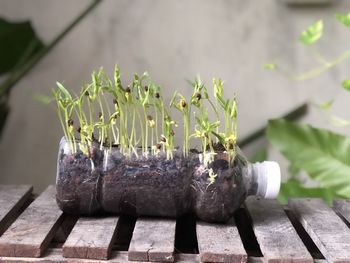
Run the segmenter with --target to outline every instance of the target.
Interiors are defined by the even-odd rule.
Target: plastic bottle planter
[[[89,215],[104,212],[120,214],[173,217],[177,217],[187,213],[195,213],[200,219],[210,222],[226,222],[240,206],[248,195],[258,195],[265,198],[275,198],[278,193],[280,184],[280,173],[279,164],[272,162],[267,162],[251,164],[239,153],[236,157],[233,167],[229,167],[225,154],[217,154],[214,161],[206,168],[201,161],[202,155],[193,153],[184,159],[182,152],[174,152],[174,158],[168,161],[163,154],[146,157],[129,157],[122,155],[118,149],[100,149],[99,145],[93,145],[90,149],[89,158],[79,150],[73,155],[64,137],[60,143],[58,158],[56,185],[57,189],[57,203],[64,212],[74,214]],[[208,180],[211,167],[213,173],[217,175],[213,180]]]

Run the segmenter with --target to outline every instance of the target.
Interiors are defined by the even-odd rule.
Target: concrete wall
[[[134,72],[148,71],[156,82],[164,86],[171,93],[175,88],[188,95],[191,91],[185,81],[199,73],[208,84],[213,76],[225,79],[226,95],[238,94],[239,106],[239,137],[243,137],[265,124],[269,118],[277,117],[306,101],[320,102],[332,98],[336,99],[335,112],[344,117],[349,117],[349,94],[342,90],[339,83],[349,76],[349,61],[315,79],[302,82],[295,82],[278,73],[268,72],[261,67],[264,63],[275,60],[290,72],[301,72],[318,64],[310,58],[311,51],[298,44],[298,35],[303,28],[320,18],[324,18],[326,24],[325,37],[317,46],[321,53],[330,58],[335,57],[348,48],[350,31],[335,22],[333,13],[350,11],[350,1],[339,0],[328,6],[290,7],[280,0],[256,1],[252,0],[218,1],[202,0],[150,0],[146,1],[124,0],[111,1],[105,0],[86,18],[51,52],[26,76],[16,86],[11,95],[11,112],[0,143],[0,156],[1,168],[0,183],[32,183],[38,192],[55,180],[57,145],[62,134],[55,111],[36,102],[31,97],[36,93],[48,93],[57,80],[63,82],[67,87],[78,91],[83,80],[89,80],[92,71],[102,66],[111,74],[115,63],[119,64],[125,79],[130,78]],[[46,44],[71,21],[90,2],[81,0],[72,1],[34,0],[0,0],[0,16],[13,20],[30,19]],[[330,127],[322,114],[313,108],[304,121],[349,134],[349,129]],[[272,150],[270,157],[284,162],[278,154]],[[251,155],[256,146],[245,150]]]

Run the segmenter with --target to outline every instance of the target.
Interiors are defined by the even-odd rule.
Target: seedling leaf
[[[314,43],[319,40],[322,36],[323,32],[323,22],[322,20],[318,20],[303,31],[300,36],[300,42],[305,45],[310,45]]]
[[[277,65],[273,63],[266,63],[265,65],[264,63],[264,68],[268,70],[275,70],[277,67]]]
[[[71,95],[70,94],[66,88],[64,88],[64,87],[61,83],[57,82],[56,83],[56,84],[59,90],[64,94],[65,98],[72,99]]]
[[[342,86],[345,90],[350,91],[350,79],[346,79],[348,80],[344,80],[342,83]]]
[[[336,17],[337,21],[348,27],[350,27],[350,13],[346,14],[336,14]]]
[[[319,104],[317,106],[321,109],[325,110],[329,110],[332,106],[334,102],[334,100],[328,100],[330,101],[326,101]]]

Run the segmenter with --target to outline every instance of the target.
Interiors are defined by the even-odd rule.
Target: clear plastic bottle
[[[197,153],[191,153],[185,158],[180,151],[175,151],[172,159],[167,160],[165,154],[151,155],[147,157],[139,156],[126,156],[120,153],[119,148],[101,148],[96,144],[89,148],[88,156],[81,151],[78,144],[78,149],[76,153],[72,153],[69,145],[63,137],[59,147],[56,182],[57,192],[57,203],[62,210],[67,213],[88,215],[105,212],[109,213],[150,216],[177,217],[189,213],[193,213],[202,220],[209,222],[226,222],[241,205],[248,195],[257,195],[263,198],[275,198],[279,192],[280,182],[280,169],[278,164],[274,162],[265,162],[252,164],[247,161],[239,150],[232,166],[229,167],[226,153],[218,153],[213,161],[206,165],[203,161],[206,157]]]

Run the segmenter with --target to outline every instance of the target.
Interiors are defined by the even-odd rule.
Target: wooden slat
[[[30,198],[32,193],[33,187],[29,185],[0,185],[0,235],[4,234],[3,233],[14,219],[16,215],[22,207]]]
[[[11,262],[11,263],[15,262],[19,263],[30,262],[36,262],[45,263],[49,262],[72,263],[96,263],[101,261],[92,260],[86,259],[82,259],[74,258],[76,259],[66,258],[62,257],[62,250],[58,248],[55,249],[49,249],[42,258],[17,257],[0,257],[0,262]],[[128,253],[126,252],[113,251],[110,259],[102,262],[115,263],[127,263],[127,262],[131,263],[136,261],[128,261]],[[192,254],[175,254],[175,263],[200,263],[199,256]],[[143,262],[137,261],[137,263],[141,263]]]
[[[310,254],[295,230],[283,209],[275,200],[261,200],[254,198],[248,198],[245,203],[251,217],[254,231],[261,250],[265,260],[268,262],[313,262],[313,258]]]
[[[338,214],[350,224],[350,200],[334,200],[333,204],[334,206],[334,208]]]
[[[63,256],[71,258],[98,259],[105,260],[109,257],[111,250],[119,217],[108,217],[102,218],[80,218],[77,222],[67,240],[63,246]]]
[[[55,186],[49,186],[20,216],[9,228],[0,239],[0,256],[35,257],[40,257],[43,251],[46,249],[56,230],[63,218],[63,214],[57,206],[55,199]]]
[[[320,199],[293,199],[289,201],[289,206],[292,211],[308,233],[323,255],[328,262],[350,262],[350,230],[342,220],[337,216],[335,212]]]
[[[242,242],[237,228],[233,220],[228,224],[211,224],[203,222],[197,222],[196,229],[198,243],[198,247],[201,261],[206,262],[247,262],[247,255]]]
[[[129,260],[140,261],[149,261],[174,262],[174,252],[175,232],[176,220],[161,219],[142,218],[137,220],[134,230],[128,253]]]

